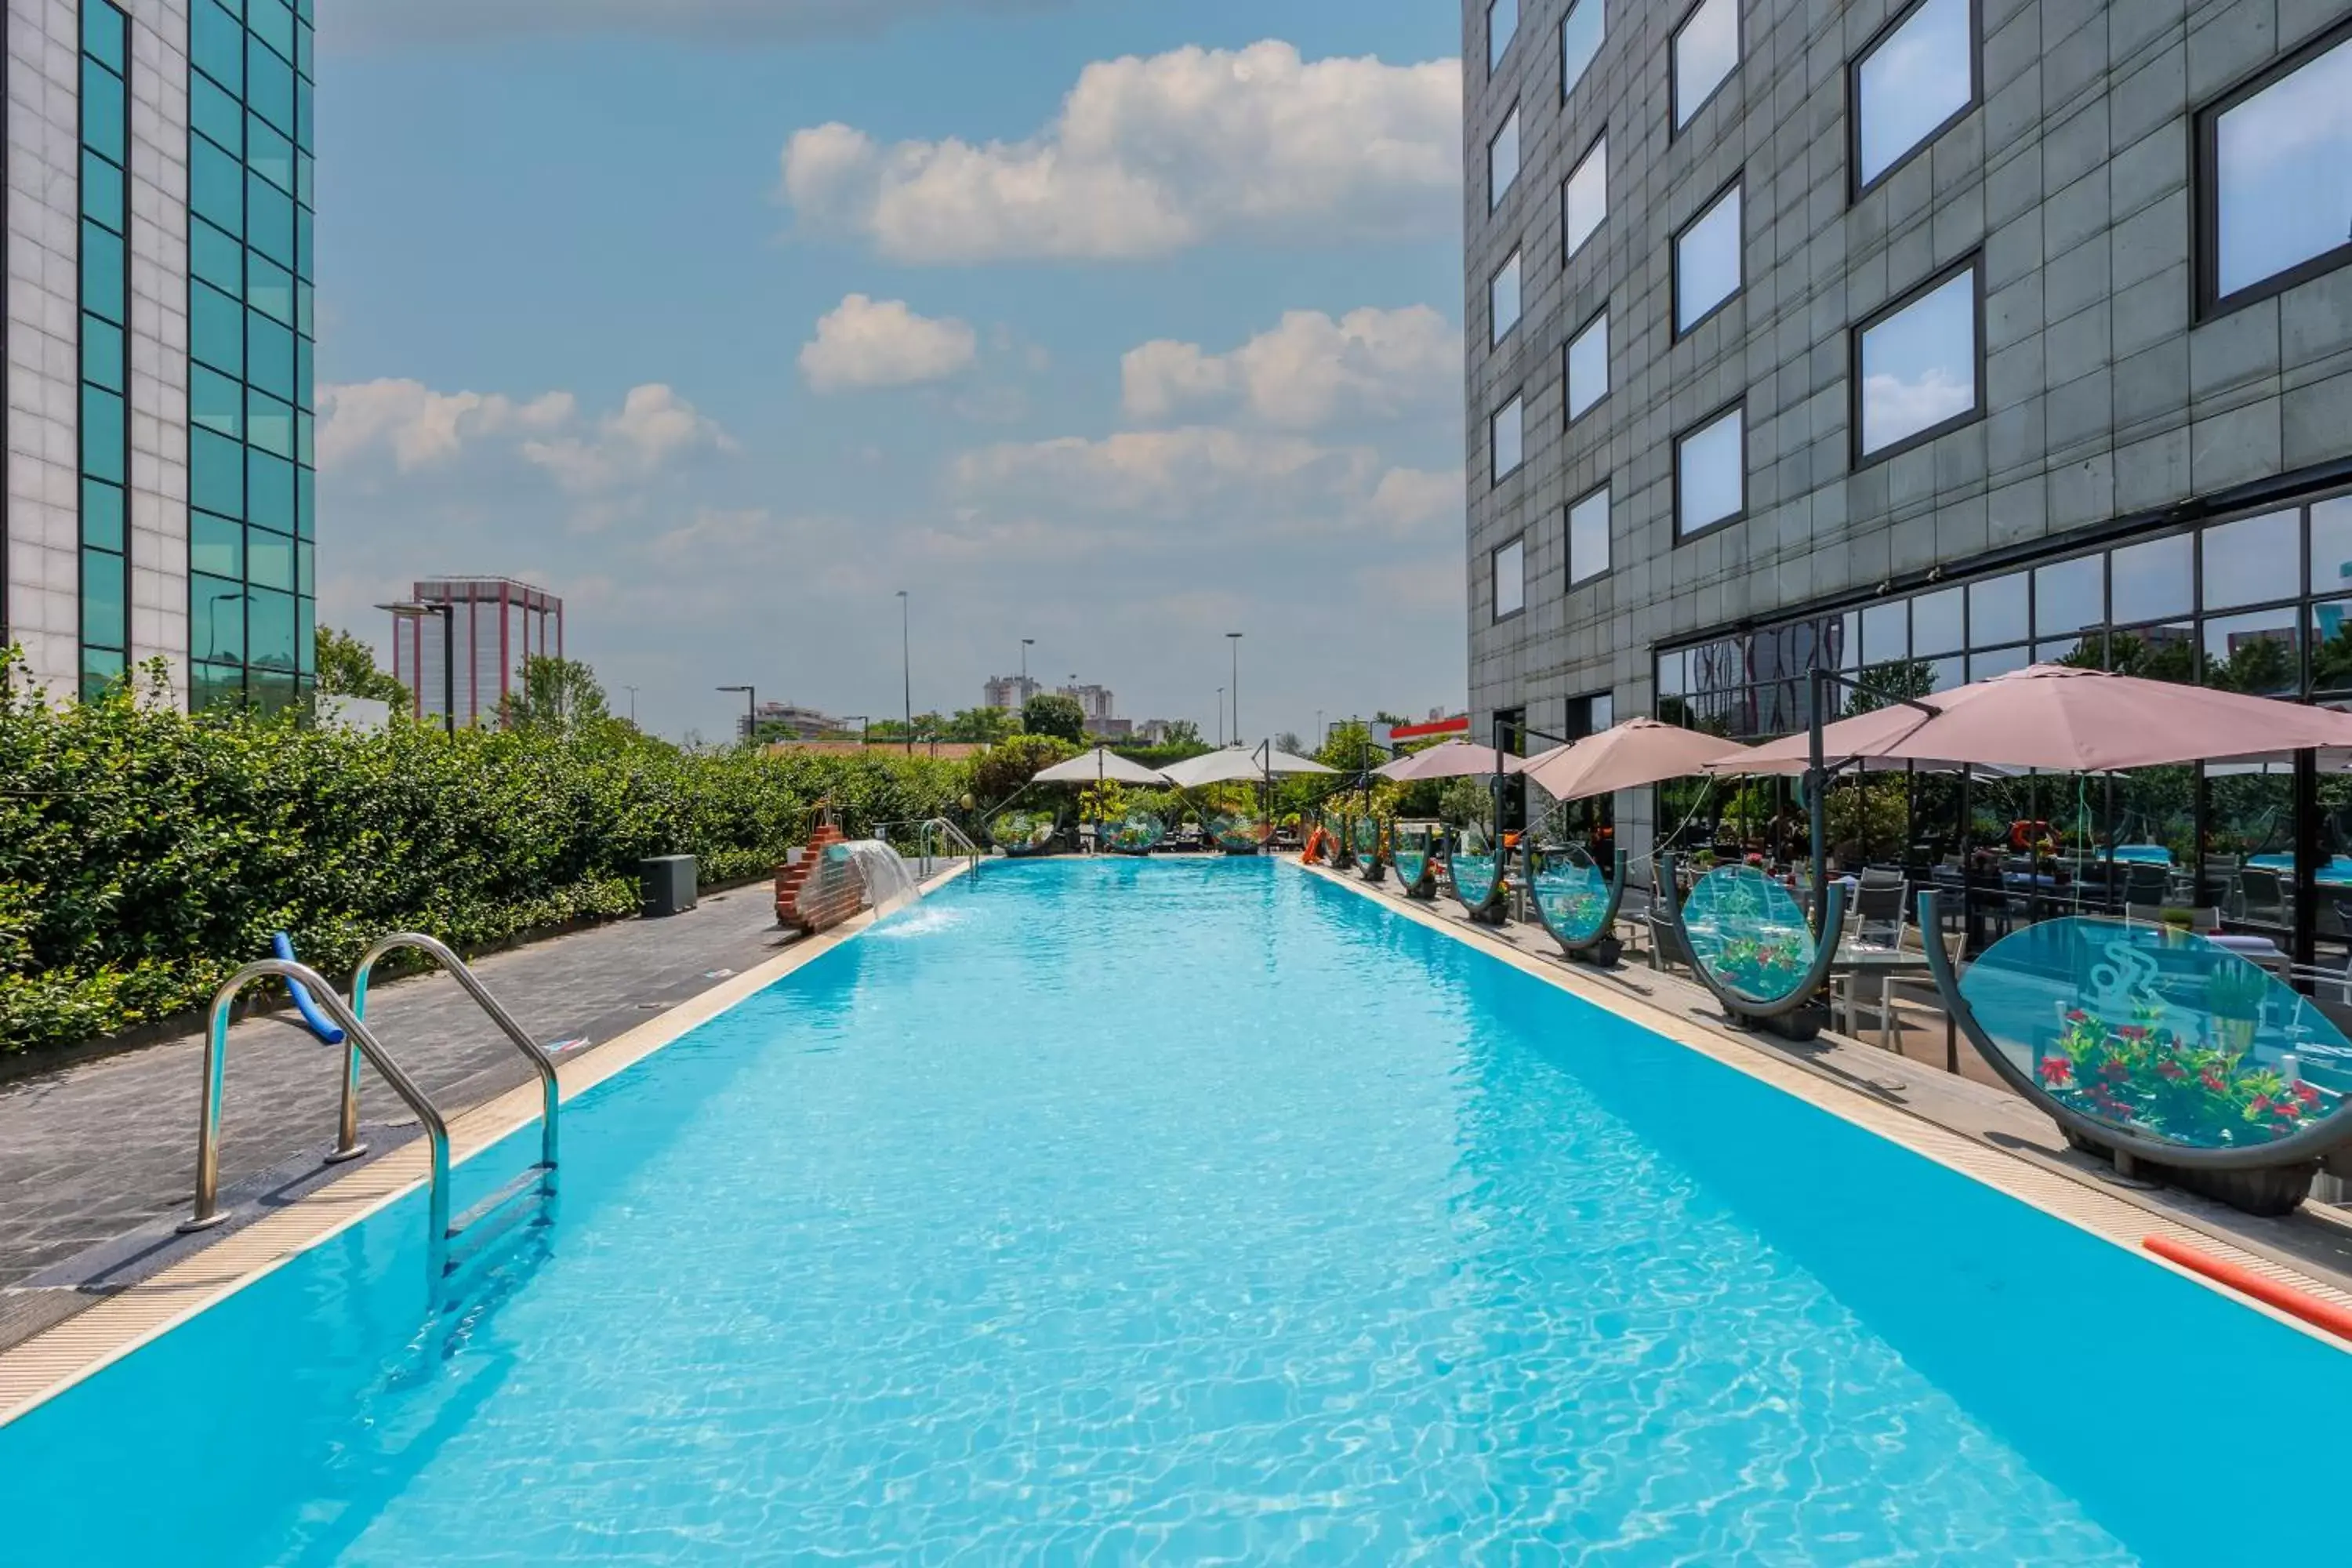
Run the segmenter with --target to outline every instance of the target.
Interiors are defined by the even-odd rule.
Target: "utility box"
[[[691,854],[645,858],[640,864],[641,913],[646,919],[672,916],[696,908],[698,900],[698,861]]]

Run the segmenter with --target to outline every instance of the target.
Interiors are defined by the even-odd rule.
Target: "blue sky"
[[[1033,674],[1106,682],[1128,716],[1213,719],[1231,630],[1244,630],[1242,720],[1254,736],[1344,711],[1459,703],[1464,679],[1458,39],[1449,13],[1408,5],[1123,0],[322,0],[320,10],[321,618],[387,640],[371,604],[442,571],[515,574],[567,597],[572,648],[663,733],[724,731],[734,681],[840,712],[898,710],[898,587],[913,593],[916,707],[967,707],[1034,636]]]

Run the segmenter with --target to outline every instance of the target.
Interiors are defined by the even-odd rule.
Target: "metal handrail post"
[[[218,1209],[218,1152],[227,1032],[234,1003],[244,989],[257,980],[274,977],[303,984],[321,1010],[344,1028],[355,1052],[374,1066],[424,1126],[429,1147],[428,1203],[431,1223],[429,1258],[437,1279],[448,1223],[448,1135],[446,1121],[422,1089],[407,1075],[360,1017],[322,977],[299,963],[273,958],[250,963],[236,971],[215,995],[206,1036],[205,1078],[193,1215],[178,1228],[184,1232],[206,1229],[226,1217]]]
[[[558,1161],[561,1086],[555,1064],[453,951],[435,938],[419,933],[404,932],[387,936],[371,947],[359,962],[352,979],[351,1009],[354,1017],[363,1017],[372,971],[376,963],[391,952],[404,949],[423,952],[435,961],[458,984],[530,1063],[541,1081],[542,1095],[542,1164],[548,1168],[548,1185],[551,1192]],[[343,1126],[357,1127],[358,1069],[356,1057],[349,1064],[341,1116]]]

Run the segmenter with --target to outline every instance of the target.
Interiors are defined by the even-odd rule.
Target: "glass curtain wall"
[[[129,423],[128,411],[130,56],[129,25],[123,12],[107,0],[85,0],[81,12],[79,142],[79,475],[80,508],[79,595],[79,690],[86,700],[125,674],[129,647]]]
[[[312,0],[192,0],[190,24],[190,515],[192,706],[244,703],[276,711],[307,691],[314,681],[313,605],[315,512],[312,267]]]

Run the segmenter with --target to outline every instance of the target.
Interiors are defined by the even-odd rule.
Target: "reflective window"
[[[1515,539],[1493,552],[1494,595],[1493,619],[1498,621],[1521,612],[1525,606],[1525,555],[1523,540]]]
[[[2104,555],[2093,555],[2041,567],[2034,573],[2034,616],[2036,636],[2046,637],[2100,626],[2105,622]]]
[[[1570,341],[1566,351],[1565,399],[1567,416],[1572,422],[1608,395],[1609,343],[1607,314],[1605,310],[1591,321]]]
[[[1675,651],[1659,655],[1656,662],[1658,692],[1662,695],[1682,696],[1686,690],[1685,650]]]
[[[1969,588],[1969,643],[1974,647],[2023,641],[2030,636],[2028,577],[2021,573],[1971,584]]]
[[[1897,601],[1869,605],[1863,613],[1863,661],[1866,666],[1907,658],[1911,652],[1907,602]]]
[[[2337,693],[2352,691],[2352,600],[2338,600],[2312,605],[2309,620],[2311,647],[2312,687],[2315,693]]]
[[[1572,0],[1560,26],[1562,96],[1580,81],[1598,53],[1605,34],[1604,0]]]
[[[1500,63],[1516,32],[1518,22],[1519,0],[1490,0],[1487,9],[1487,29],[1490,71]]]
[[[1596,141],[1562,185],[1562,225],[1564,254],[1573,257],[1604,221],[1607,209],[1606,170],[1606,136]]]
[[[1972,653],[1968,660],[1968,677],[1969,680],[1982,680],[2024,668],[2032,662],[2031,649],[2023,646],[2012,647]]]
[[[1925,0],[1862,58],[1855,70],[1856,168],[1859,184],[1865,188],[1974,102],[1976,52],[1970,28],[1970,0]]]
[[[1610,570],[1611,500],[1606,486],[1571,506],[1568,514],[1569,557],[1569,583],[1573,585],[1602,575]]]
[[[1523,400],[1516,395],[1490,420],[1491,478],[1497,481],[1520,467],[1524,459],[1524,421]]]
[[[2301,593],[2300,515],[2294,510],[2248,518],[2206,530],[2202,548],[2203,607],[2209,611],[2294,597]]]
[[[2205,685],[2242,693],[2271,696],[2296,694],[2300,689],[2299,611],[2293,606],[2205,620],[2204,626]]]
[[[2352,255],[2347,216],[2352,205],[2352,39],[2345,39],[2202,121],[2207,164],[2203,175],[2210,277],[2203,280],[2209,304]]]
[[[1965,590],[1955,587],[1919,595],[1912,600],[1912,652],[1923,656],[1942,655],[1962,650],[1967,647]]]
[[[191,513],[190,566],[193,571],[227,578],[240,578],[244,575],[243,543],[244,531],[240,524],[199,511]]]
[[[1515,105],[1489,145],[1489,172],[1490,210],[1496,206],[1516,179],[1519,164],[1519,110]]]
[[[1745,506],[1744,424],[1742,408],[1734,407],[1679,438],[1675,454],[1675,504],[1677,533],[1686,537],[1738,519]]]
[[[82,507],[81,542],[97,549],[121,553],[126,546],[125,489],[100,479],[86,478],[81,481]]]
[[[1979,350],[1977,275],[1972,265],[1859,331],[1859,453],[1866,458],[1949,426],[1977,412]]]
[[[1675,128],[1681,128],[1738,67],[1739,53],[1738,0],[1702,0],[1674,35],[1672,48],[1674,117]]]
[[[1737,293],[1742,283],[1741,190],[1736,184],[1706,209],[1676,237],[1675,248],[1675,301],[1677,335],[1684,333]]]
[[[1521,312],[1521,264],[1519,253],[1515,252],[1490,280],[1490,344],[1497,344],[1519,319]]]
[[[2352,592],[2352,495],[2320,501],[2311,506],[2309,531],[2310,590],[2315,595]]]
[[[2186,534],[2151,541],[2117,550],[2112,555],[2113,618],[2118,625],[2188,614],[2193,607],[2192,539]]]

